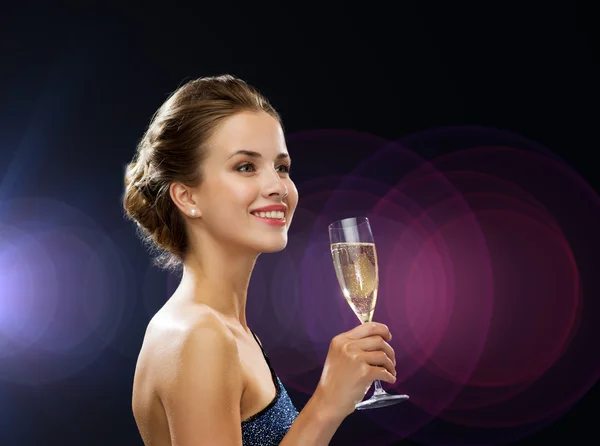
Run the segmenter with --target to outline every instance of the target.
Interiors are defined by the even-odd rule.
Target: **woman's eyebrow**
[[[229,157],[231,158],[237,155],[244,155],[253,158],[260,158],[263,156],[259,153],[254,151],[246,150],[238,150]],[[277,160],[284,159],[290,159],[289,154],[288,154],[284,152],[278,154],[276,158]]]

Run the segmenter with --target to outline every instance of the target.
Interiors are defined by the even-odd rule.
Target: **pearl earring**
[[[190,215],[193,217],[196,216],[196,211],[195,209],[191,209],[190,211]]]

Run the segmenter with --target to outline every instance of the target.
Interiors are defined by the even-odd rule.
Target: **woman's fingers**
[[[393,349],[382,337],[378,336],[374,336],[366,338],[355,341],[355,345],[362,350],[367,352],[374,351],[383,351],[390,359],[394,365],[396,364],[395,353]]]
[[[347,332],[347,336],[352,340],[356,340],[361,339],[372,336],[381,336],[384,340],[389,341],[391,340],[391,334],[387,326],[384,324],[373,322],[367,322]]]
[[[382,351],[373,351],[369,352],[365,352],[361,355],[363,360],[369,365],[372,366],[382,367],[386,369],[389,373],[395,377],[396,373],[395,367],[391,359]]]

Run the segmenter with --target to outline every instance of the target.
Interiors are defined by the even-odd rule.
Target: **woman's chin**
[[[257,246],[257,250],[261,253],[275,253],[283,250],[287,245],[287,238],[279,240],[274,240],[268,243],[264,241]]]

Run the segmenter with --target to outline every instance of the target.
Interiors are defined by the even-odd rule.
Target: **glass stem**
[[[375,380],[374,382],[375,388],[373,396],[378,396],[386,393],[383,389],[379,380]]]

